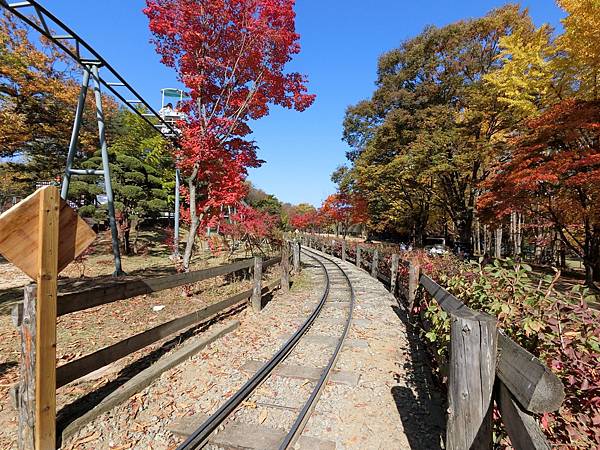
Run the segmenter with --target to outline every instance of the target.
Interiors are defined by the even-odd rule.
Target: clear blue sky
[[[311,92],[317,94],[316,103],[303,113],[274,108],[269,116],[253,124],[254,138],[260,147],[259,155],[267,164],[251,172],[250,179],[254,184],[284,201],[293,203],[308,202],[317,205],[335,189],[329,178],[332,171],[345,161],[346,144],[341,141],[343,115],[347,106],[369,96],[373,92],[377,57],[382,53],[397,46],[403,40],[417,34],[428,24],[443,25],[459,19],[484,15],[489,10],[507,2],[499,0],[425,0],[413,1],[391,0],[368,1],[362,0],[297,0],[297,28],[301,36],[302,51],[289,68],[309,75]],[[144,0],[53,0],[40,0],[43,5],[68,24],[94,47],[150,102],[159,106],[161,87],[177,86],[175,74],[161,65],[151,45],[146,19],[142,12]],[[537,25],[546,22],[558,27],[562,12],[552,0],[526,0],[520,3],[529,9]]]

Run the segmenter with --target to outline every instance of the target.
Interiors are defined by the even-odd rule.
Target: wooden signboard
[[[38,273],[40,234],[39,210],[40,200],[44,192],[58,189],[52,186],[48,186],[38,190],[28,197],[8,210],[0,216],[0,252],[5,258],[24,272],[32,279],[36,280]],[[59,198],[60,202],[59,221],[60,236],[58,251],[58,264],[57,269],[59,273],[72,261],[91,244],[95,237],[95,233],[77,214],[65,201]]]
[[[94,240],[95,234],[90,228],[60,197],[58,189],[53,186],[45,186],[0,216],[0,254],[36,281],[36,296],[25,296],[23,309],[30,319],[21,325],[22,346],[25,350],[21,362],[21,380],[19,388],[19,448],[34,448],[38,450],[56,449],[56,328],[57,306],[57,275]],[[34,424],[27,418],[34,418]],[[27,350],[34,346],[35,351]]]

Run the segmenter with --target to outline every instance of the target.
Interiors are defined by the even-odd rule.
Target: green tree
[[[490,12],[485,17],[457,22],[441,28],[428,27],[418,36],[403,43],[400,47],[385,54],[379,59],[377,89],[371,99],[348,109],[345,120],[344,139],[355,148],[351,155],[355,165],[357,182],[365,192],[374,221],[384,216],[390,224],[403,222],[408,228],[419,227],[418,235],[423,235],[428,220],[430,208],[440,208],[451,221],[457,240],[470,247],[476,199],[479,193],[478,186],[487,176],[490,165],[504,148],[504,141],[513,124],[513,119],[505,112],[509,107],[499,101],[497,93],[484,81],[484,76],[501,68],[499,42],[502,37],[510,35],[515,28],[528,26],[531,22],[529,16],[513,4]]]
[[[131,230],[137,230],[144,219],[157,216],[170,209],[169,195],[174,186],[174,170],[167,142],[135,114],[125,110],[119,112],[118,125],[119,135],[109,149],[110,166],[119,228],[124,252],[129,255],[134,252],[135,245],[131,245],[130,236]],[[102,220],[106,217],[105,207],[99,207],[96,197],[104,192],[103,180],[84,175],[71,183],[70,195],[83,200],[86,205],[80,209],[80,215],[92,216]],[[98,152],[82,165],[87,168],[99,169],[102,163],[100,153]]]

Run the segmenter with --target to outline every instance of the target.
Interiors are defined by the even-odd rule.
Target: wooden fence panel
[[[180,286],[193,283],[228,274],[244,269],[252,267],[254,259],[249,259],[229,264],[191,272],[136,280],[126,280],[114,283],[109,286],[103,286],[70,293],[59,294],[58,303],[58,316],[80,311],[105,304]]]
[[[252,296],[254,290],[250,289],[176,319],[162,324],[90,354],[61,366],[57,368],[57,374],[56,389],[90,373],[177,332],[187,328],[248,299]]]

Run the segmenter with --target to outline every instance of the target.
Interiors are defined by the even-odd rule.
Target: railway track
[[[336,336],[331,336],[337,339],[337,343],[330,348],[330,353],[321,355],[326,359],[326,363],[320,368],[321,374],[310,394],[299,411],[297,416],[287,434],[279,446],[279,450],[292,448],[302,433],[334,368],[341,351],[351,323],[355,299],[354,291],[349,277],[340,265],[333,260],[307,249],[303,249],[303,253],[315,261],[323,270],[325,281],[323,293],[317,305],[301,326],[269,360],[232,396],[179,446],[177,450],[187,450],[205,447],[214,432],[229,421],[235,411],[245,402],[250,400],[259,386],[271,377],[278,366],[287,358],[294,355],[295,350],[302,339],[306,337],[309,330],[324,320],[330,320],[332,316],[339,318],[340,312],[344,317],[340,324],[340,333]]]

